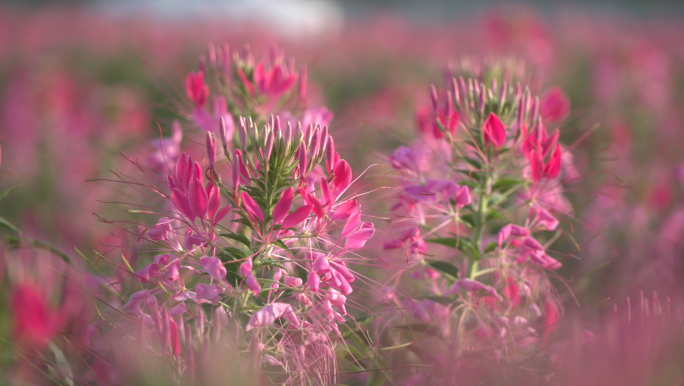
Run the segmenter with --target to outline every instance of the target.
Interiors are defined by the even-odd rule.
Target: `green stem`
[[[480,186],[481,194],[477,211],[475,214],[475,224],[472,241],[475,249],[474,254],[470,259],[468,267],[468,278],[472,279],[478,271],[478,263],[480,256],[481,246],[483,235],[486,229],[486,225],[489,201],[489,193],[491,182],[491,177],[489,173],[485,172],[486,174]]]

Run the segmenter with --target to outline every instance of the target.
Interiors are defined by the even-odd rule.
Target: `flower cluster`
[[[242,360],[258,372],[262,366],[274,368],[272,381],[287,384],[305,382],[331,384],[337,381],[336,349],[341,339],[340,326],[350,322],[346,307],[358,276],[351,265],[364,259],[357,253],[375,233],[374,224],[363,220],[359,199],[347,192],[354,178],[349,164],[337,153],[327,126],[332,116],[323,108],[302,111],[299,121],[292,112],[276,111],[294,83],[294,70],[283,65],[282,56],[275,51],[270,61],[254,62],[250,54],[235,55],[231,70],[226,48],[210,51],[210,62],[218,74],[220,95],[212,95],[204,80],[203,66],[186,78],[186,92],[194,106],[193,122],[206,130],[206,164],[185,153],[170,158],[165,187],[152,187],[164,204],[152,212],[158,216],[155,224],[146,227],[137,237],[152,246],[148,263],[126,274],[141,284],[143,288],[124,296],[122,309],[137,327],[143,350],[162,356],[174,369],[175,379],[196,379],[195,361],[207,344],[247,353]],[[174,137],[155,149],[162,154],[170,148],[174,153],[180,144],[180,126],[174,122]],[[306,95],[305,71],[299,74],[299,102]],[[231,333],[232,339],[222,339],[221,329]],[[211,113],[205,108],[210,98],[215,108]],[[228,73],[234,74],[234,84],[228,81]],[[223,155],[216,153],[219,146],[223,147]],[[156,161],[168,158],[155,156]]]
[[[385,249],[402,249],[411,268],[409,277],[396,293],[414,293],[419,299],[401,300],[410,312],[400,323],[403,328],[428,331],[422,351],[427,363],[436,363],[440,369],[431,373],[414,372],[410,377],[416,382],[434,381],[476,372],[488,366],[516,371],[515,363],[524,359],[549,337],[555,328],[561,314],[556,294],[545,272],[561,268],[560,256],[554,259],[550,245],[560,236],[559,217],[569,214],[570,208],[562,194],[562,183],[568,178],[565,150],[559,142],[559,130],[549,133],[545,126],[546,110],[556,118],[566,106],[559,107],[553,104],[564,99],[555,93],[541,101],[525,86],[511,80],[518,73],[513,61],[491,61],[477,66],[470,64],[461,72],[468,75],[452,77],[449,89],[441,93],[433,86],[431,90],[432,112],[428,120],[420,118],[422,137],[411,146],[398,148],[389,158],[391,165],[403,173],[402,188],[392,209],[400,213],[395,221],[400,237],[385,244]]]

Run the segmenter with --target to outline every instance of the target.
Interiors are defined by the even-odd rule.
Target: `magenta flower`
[[[200,264],[205,271],[211,276],[217,280],[222,281],[225,277],[227,272],[225,267],[224,267],[219,259],[215,257],[205,256],[200,259]]]
[[[187,95],[194,104],[198,107],[203,107],[206,103],[208,99],[209,93],[209,88],[204,82],[204,74],[201,70],[194,73],[190,73],[186,76],[185,83],[185,90]]]
[[[553,87],[545,93],[541,100],[540,112],[543,118],[551,122],[556,122],[564,120],[569,115],[570,109],[570,100],[563,92],[560,87]]]
[[[254,221],[258,220],[259,222],[263,223],[264,217],[263,213],[258,205],[250,195],[246,192],[242,192],[241,195],[242,202],[245,210],[249,215],[252,219]]]
[[[300,323],[299,319],[294,312],[289,304],[281,303],[272,303],[255,312],[251,317],[247,325],[245,330],[249,331],[255,328],[262,327],[267,327],[273,325],[275,321],[283,317],[294,327],[299,327]]]
[[[18,341],[29,346],[40,348],[58,333],[62,322],[60,317],[55,311],[50,309],[45,298],[36,287],[29,283],[24,283],[17,286],[14,290],[11,296],[10,305],[12,313],[13,325],[13,334]]]
[[[506,141],[506,129],[498,116],[490,112],[489,114],[484,122],[482,129],[482,133],[485,145],[492,143],[495,147],[500,147],[504,145]]]

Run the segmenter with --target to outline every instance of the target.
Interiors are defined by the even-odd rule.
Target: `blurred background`
[[[177,111],[186,101],[182,84],[185,74],[195,68],[208,43],[229,43],[235,49],[249,43],[254,53],[265,55],[275,42],[309,69],[312,100],[336,112],[331,129],[341,152],[359,170],[372,163],[384,163],[389,152],[416,136],[418,111],[428,103],[428,84],[442,84],[450,64],[466,56],[514,56],[525,61],[534,73],[532,87],[539,95],[557,85],[571,98],[571,116],[560,125],[562,142],[572,147],[581,178],[566,188],[576,213],[569,221],[575,243],[560,240],[556,248],[572,255],[559,273],[572,282],[574,291],[590,299],[628,291],[637,286],[644,289],[681,288],[684,252],[684,189],[684,115],[684,3],[676,0],[636,1],[534,1],[517,3],[486,1],[439,1],[211,0],[59,1],[0,1],[0,144],[2,148],[2,188],[20,186],[0,203],[0,216],[19,227],[25,235],[45,241],[69,254],[73,248],[106,250],[113,239],[111,227],[97,220],[125,217],[113,201],[130,201],[116,185],[87,180],[113,177],[112,171],[125,174],[130,166],[121,155],[145,157],[153,140],[169,133],[172,119],[189,120]],[[184,147],[200,136],[189,127]]]

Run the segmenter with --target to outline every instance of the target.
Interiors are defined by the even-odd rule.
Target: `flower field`
[[[265,22],[226,22],[217,18],[166,18],[144,14],[124,16],[94,8],[0,8],[0,384],[22,385],[684,385],[684,95],[684,23],[674,17],[641,19],[571,11],[540,13],[533,8],[501,6],[453,20],[426,22],[387,13],[365,14],[314,33],[286,34]]]

